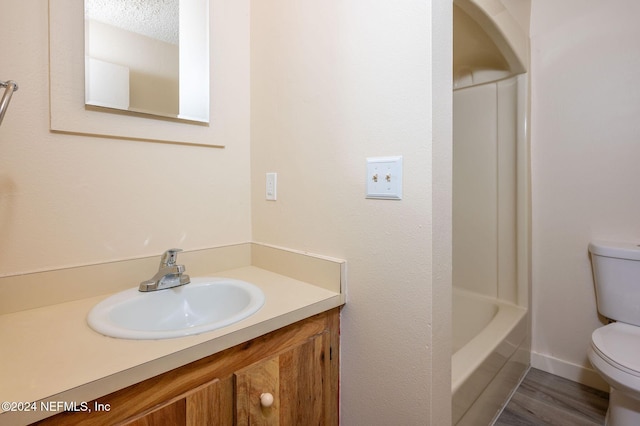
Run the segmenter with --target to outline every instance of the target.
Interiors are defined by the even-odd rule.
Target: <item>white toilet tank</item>
[[[635,243],[599,242],[593,242],[588,245],[591,254],[594,276],[598,310],[601,314],[610,319],[634,325],[640,326],[640,245]]]

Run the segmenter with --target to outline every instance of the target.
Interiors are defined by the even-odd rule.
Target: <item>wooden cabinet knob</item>
[[[260,402],[262,406],[266,408],[271,407],[274,401],[274,396],[270,393],[262,393],[260,396]]]

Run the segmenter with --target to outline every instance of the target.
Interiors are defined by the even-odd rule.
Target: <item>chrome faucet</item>
[[[184,273],[185,269],[185,265],[176,265],[177,253],[182,251],[182,249],[168,249],[162,256],[158,272],[151,279],[141,282],[139,288],[139,292],[147,292],[161,290],[184,285],[190,283],[190,277]]]

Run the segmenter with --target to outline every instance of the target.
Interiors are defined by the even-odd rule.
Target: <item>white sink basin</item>
[[[243,281],[225,278],[192,278],[191,283],[183,286],[151,292],[139,292],[137,287],[116,294],[100,302],[89,312],[87,320],[90,327],[107,336],[130,339],[165,339],[197,334],[228,326],[249,317],[260,309],[264,303],[265,297],[261,289],[254,285]]]

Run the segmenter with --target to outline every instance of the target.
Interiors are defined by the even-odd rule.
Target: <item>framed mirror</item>
[[[207,27],[206,35],[183,49],[179,46],[179,56],[199,56],[202,66],[190,66],[180,70],[179,96],[196,93],[198,102],[192,103],[194,110],[207,111],[207,116],[195,113],[180,104],[178,116],[143,113],[86,104],[85,89],[85,0],[49,0],[49,53],[50,127],[53,132],[99,136],[128,139],[221,147],[222,134],[219,126],[213,126],[208,115],[213,106],[219,119],[226,114],[220,102],[215,102],[211,95],[214,89],[209,80],[214,58],[211,52],[217,48],[221,57],[228,57],[227,49],[211,45],[209,22],[213,13],[208,0],[180,0],[179,20],[190,15],[182,12],[182,4],[196,5],[197,14],[202,18],[199,22]],[[152,89],[159,92],[167,89],[161,84],[151,84]],[[102,0],[107,5],[119,3],[123,0]],[[149,0],[127,0],[137,4],[147,4]],[[178,34],[182,41],[190,40],[189,36]],[[187,28],[193,29],[198,25],[186,25]],[[107,90],[112,90],[113,86],[109,85]],[[229,31],[226,27],[219,30]],[[202,28],[197,32],[202,35]]]
[[[208,0],[84,0],[85,30],[85,103],[89,105],[207,123],[209,119],[209,45]]]

